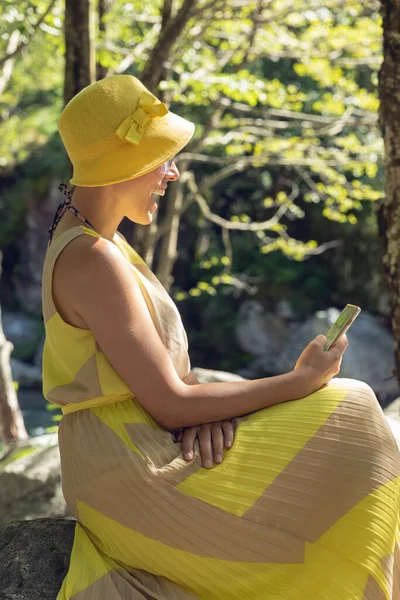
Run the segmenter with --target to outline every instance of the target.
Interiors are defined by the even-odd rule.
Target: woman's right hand
[[[325,335],[319,335],[304,349],[296,363],[294,370],[304,373],[305,380],[310,387],[310,393],[318,390],[330,381],[333,377],[339,373],[343,354],[349,344],[345,334],[339,338],[334,347],[327,351],[322,350],[328,341]]]

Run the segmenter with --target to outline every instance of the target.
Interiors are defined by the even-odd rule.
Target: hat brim
[[[94,187],[114,184],[136,178],[157,168],[172,158],[185,147],[193,136],[195,129],[195,125],[189,121],[170,111],[163,117],[152,119],[145,129],[142,139],[138,145],[134,145],[128,142],[123,142],[115,135],[115,147],[102,156],[86,161],[81,161],[74,166],[73,176],[69,183],[77,186],[86,187]],[[145,167],[143,167],[143,156],[148,157]],[[101,172],[101,179],[98,178]]]

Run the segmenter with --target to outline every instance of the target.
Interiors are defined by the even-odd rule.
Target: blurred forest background
[[[69,182],[70,166],[57,131],[57,121],[65,103],[86,84],[115,73],[134,74],[173,111],[197,124],[194,138],[176,159],[182,176],[162,200],[154,223],[147,228],[125,221],[119,229],[151,267],[176,302],[188,334],[192,366],[238,373],[246,377],[266,376],[285,370],[315,334],[323,331],[348,301],[364,309],[354,326],[356,354],[349,358],[348,375],[364,378],[357,365],[361,362],[366,372],[379,368],[377,391],[396,396],[392,307],[383,267],[385,244],[382,240],[383,220],[378,231],[377,209],[384,199],[383,140],[379,120],[378,74],[383,60],[381,3],[371,0],[189,0],[172,1],[70,0],[65,4],[59,0],[0,0],[0,247],[3,255],[0,298],[5,337],[13,342],[12,367],[30,433],[44,431],[30,415],[32,405],[44,406],[38,375],[45,332],[41,319],[41,270],[55,209],[64,199],[57,190],[58,182]],[[37,390],[35,398],[23,399],[23,387]]]

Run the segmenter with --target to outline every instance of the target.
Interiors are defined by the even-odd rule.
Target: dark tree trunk
[[[379,202],[377,206],[377,213],[380,235],[383,242],[383,263],[388,286],[392,319],[392,325],[395,342],[396,376],[400,383],[400,35],[400,3],[396,0],[382,0],[383,30],[384,58],[379,77],[380,109],[380,121],[384,140],[385,156],[386,184],[385,195]]]
[[[65,7],[65,20],[64,24],[65,46],[65,69],[64,92],[64,100],[65,104],[80,91],[94,81],[95,77],[93,45],[90,22],[91,5],[90,0],[66,0]]]
[[[106,37],[106,31],[105,16],[109,9],[111,0],[98,0],[98,11],[99,33],[99,38],[101,42],[104,42]],[[101,80],[107,77],[108,69],[97,62],[96,65],[96,80]]]
[[[174,15],[173,0],[164,0],[162,11],[162,23],[160,35],[156,43],[140,78],[141,82],[163,102],[164,94],[162,90],[157,90],[161,79],[168,79],[170,68],[168,61],[173,45],[179,43],[179,39],[193,11],[197,7],[198,0],[183,0],[179,9]],[[156,218],[150,226],[135,225],[132,238],[132,245],[152,269],[155,250],[155,242],[157,227]],[[170,205],[175,202],[175,196],[169,195],[167,197],[169,215],[174,212],[174,207]]]

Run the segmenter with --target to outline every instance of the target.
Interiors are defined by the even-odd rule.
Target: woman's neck
[[[118,227],[123,217],[118,211],[118,204],[110,194],[110,191],[100,189],[82,188],[77,187],[74,191],[71,201],[72,206],[79,211],[80,214],[87,219],[95,230],[103,237],[113,242],[113,240]],[[72,223],[80,219],[74,215],[70,209],[67,211],[73,219]]]

